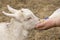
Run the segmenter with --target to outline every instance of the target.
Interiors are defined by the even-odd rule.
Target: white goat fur
[[[25,40],[25,38],[26,38],[28,34],[28,30],[30,30],[35,27],[35,23],[36,25],[39,21],[39,17],[38,19],[29,9],[25,9],[23,8],[20,10],[13,9],[13,8],[8,5],[7,4],[8,9],[12,14],[7,13],[3,11],[2,13],[7,16],[11,17],[11,19],[9,23],[0,23],[0,40]]]

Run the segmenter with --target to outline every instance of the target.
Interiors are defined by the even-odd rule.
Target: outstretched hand
[[[38,29],[43,29],[41,30],[45,29],[48,29],[53,27],[60,26],[60,18],[57,17],[55,18],[44,20],[42,23],[42,21],[37,24],[36,27]]]

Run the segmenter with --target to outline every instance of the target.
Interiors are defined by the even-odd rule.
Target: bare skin
[[[39,22],[36,26],[37,29],[42,29],[40,30],[47,29],[54,27],[60,26],[60,18],[58,17],[54,18],[52,18],[48,19],[43,22]]]

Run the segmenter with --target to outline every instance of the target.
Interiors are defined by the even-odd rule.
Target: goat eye
[[[33,18],[30,17],[26,19],[23,21],[27,21]]]
[[[26,20],[29,20],[33,18],[30,17]]]

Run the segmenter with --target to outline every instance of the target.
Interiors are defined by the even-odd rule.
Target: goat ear
[[[17,12],[19,10],[17,10],[13,8],[8,5],[7,6],[9,11],[13,13]]]
[[[7,13],[4,11],[2,11],[3,14],[10,17],[16,17],[14,16],[16,15]]]

